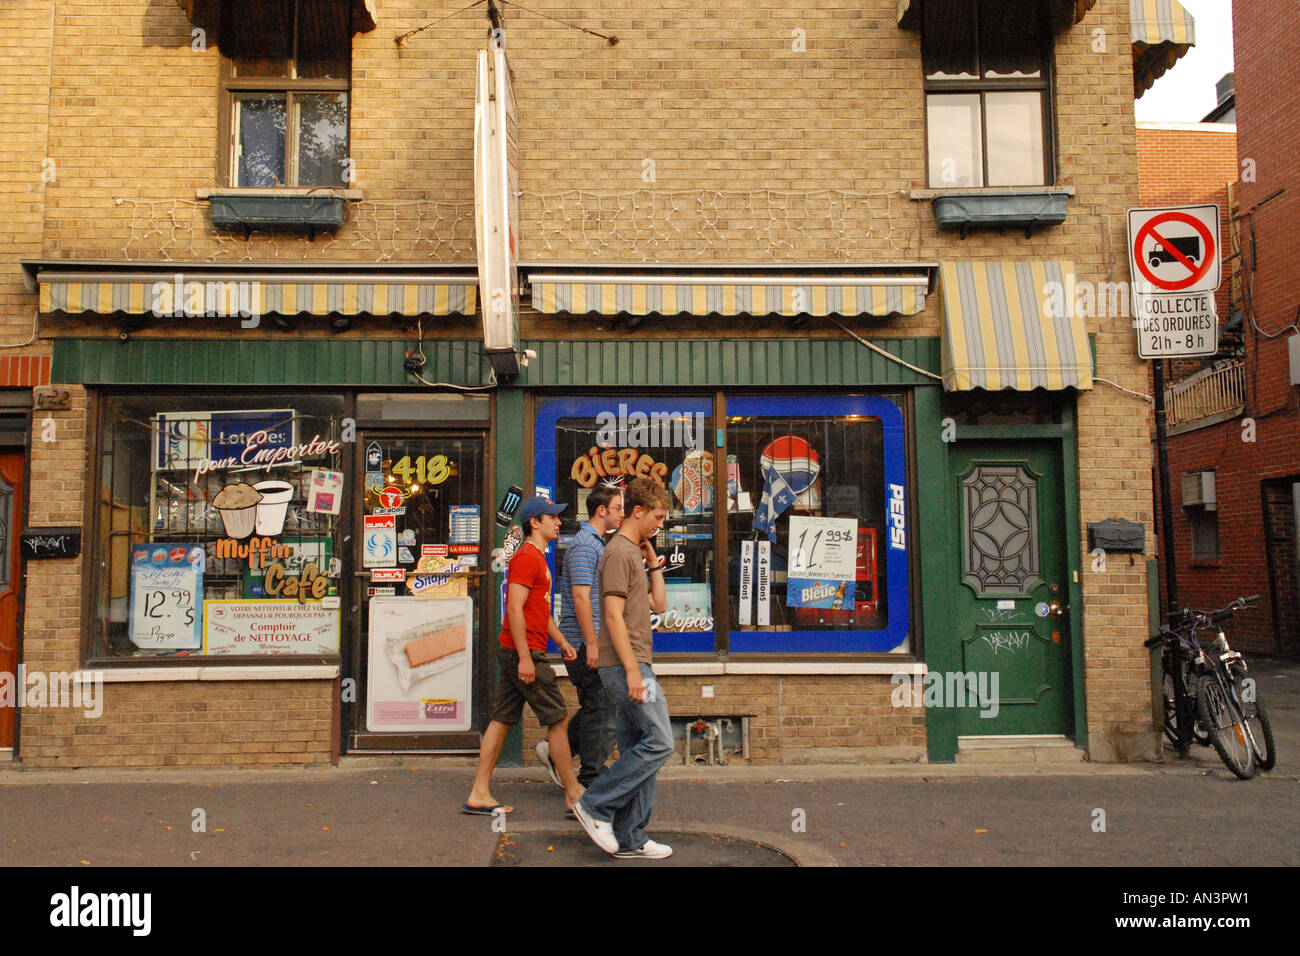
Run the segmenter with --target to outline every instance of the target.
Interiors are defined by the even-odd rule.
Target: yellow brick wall
[[[58,175],[57,163],[52,169],[42,161],[51,157],[47,144],[51,63],[51,39],[54,26],[53,0],[17,0],[0,5],[0,116],[0,218],[3,240],[0,244],[0,356],[49,355],[48,343],[38,341],[24,346],[33,333],[35,297],[24,290],[19,260],[41,255],[44,196],[55,184],[45,182],[43,176]]]
[[[920,762],[926,754],[925,717],[923,707],[894,708],[891,697],[896,687],[886,675],[709,675],[705,676],[659,676],[671,717],[750,715],[750,760],[754,763],[799,764],[803,763]],[[533,746],[546,734],[527,706],[522,721],[524,766],[538,766]],[[577,709],[577,697],[571,682],[563,676],[558,680],[571,718]],[[692,750],[703,754],[703,740],[695,734]],[[701,689],[705,684],[714,687],[714,698],[703,698]],[[677,762],[684,753],[677,743]]]
[[[85,719],[84,708],[33,708],[22,711],[21,755],[24,765],[39,768],[78,767],[146,767],[304,765],[328,764],[332,759],[331,682],[277,681],[242,682],[133,683],[103,684],[103,715],[97,719]]]
[[[1083,22],[1056,39],[1057,184],[1076,188],[1065,225],[1036,233],[978,232],[965,239],[937,230],[929,202],[907,195],[926,184],[924,106],[918,35],[895,27],[895,0],[829,0],[760,9],[739,0],[704,5],[671,0],[654,7],[618,0],[584,8],[538,0],[533,8],[621,38],[617,46],[507,7],[507,29],[520,115],[522,259],[589,261],[894,261],[997,258],[1072,258],[1082,282],[1125,281],[1124,209],[1137,205],[1137,170],[1126,0],[1099,0]],[[218,51],[192,49],[191,26],[172,2],[67,0],[4,5],[0,43],[22,54],[19,72],[1,78],[6,122],[40,131],[0,140],[0,160],[16,173],[0,183],[4,212],[35,207],[37,223],[24,225],[30,256],[115,259],[472,262],[472,134],[474,62],[486,26],[476,10],[455,16],[395,46],[394,36],[447,14],[425,3],[382,0],[376,31],[354,38],[350,150],[364,200],[349,202],[349,223],[333,238],[215,236],[195,190],[216,186]],[[1100,760],[1146,752],[1153,740],[1148,692],[1144,563],[1111,557],[1105,573],[1083,568],[1089,747]],[[1152,543],[1148,407],[1142,399],[1102,383],[1078,399],[1081,522],[1119,515],[1143,522]],[[1140,393],[1147,382],[1126,317],[1088,320],[1097,337],[1099,376]],[[6,254],[0,285],[0,329],[21,332],[34,300],[14,292],[17,267]],[[42,625],[27,647],[58,661],[75,659],[78,636],[75,620]],[[867,336],[940,334],[938,297],[920,317],[854,323]],[[594,323],[525,316],[524,334],[618,336]],[[641,335],[735,334],[727,323],[651,322]],[[32,569],[29,587],[51,587],[57,568]],[[57,182],[39,184],[40,158],[55,159]],[[473,323],[443,323],[435,334],[473,334]],[[753,334],[790,334],[783,323],[761,323]],[[839,336],[838,329],[812,321],[806,334]],[[783,687],[813,686],[817,678],[782,678]],[[33,450],[33,463],[57,460],[58,452]],[[885,682],[855,678],[856,693]],[[402,329],[380,323],[371,332],[402,335]],[[866,703],[855,719],[883,712]]]

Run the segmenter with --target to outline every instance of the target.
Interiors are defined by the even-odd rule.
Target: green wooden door
[[[964,442],[953,446],[950,456],[950,493],[957,497],[957,521],[952,530],[957,580],[953,582],[954,622],[961,645],[961,666],[967,688],[973,681],[979,692],[979,707],[965,706],[958,711],[958,733],[962,736],[1021,735],[1068,735],[1071,731],[1070,645],[1068,619],[1063,491],[1056,443],[1012,442]]]

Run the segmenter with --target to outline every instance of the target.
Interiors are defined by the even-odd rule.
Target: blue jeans
[[[569,721],[568,736],[571,753],[581,758],[581,766],[577,776],[579,784],[587,789],[605,770],[605,763],[613,750],[616,739],[615,730],[617,703],[610,700],[600,676],[600,669],[590,669],[586,663],[586,649],[584,643],[574,643],[578,655],[575,661],[566,663],[569,677],[577,691],[579,708]]]
[[[673,754],[674,747],[667,705],[662,690],[649,664],[638,663],[639,671],[653,699],[640,703],[629,701],[625,668],[619,665],[600,668],[599,673],[609,698],[618,702],[616,728],[620,758],[588,788],[581,799],[584,809],[597,819],[612,823],[621,850],[640,849],[648,840],[646,829],[653,811],[657,773]]]

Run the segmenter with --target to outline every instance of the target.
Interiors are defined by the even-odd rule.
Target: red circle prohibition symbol
[[[1176,291],[1187,288],[1204,277],[1217,257],[1217,248],[1209,230],[1201,220],[1182,212],[1171,211],[1152,218],[1140,228],[1134,240],[1133,253],[1134,261],[1142,275],[1156,287],[1169,291]],[[1184,223],[1195,228],[1202,238],[1204,252],[1199,268],[1155,231],[1156,227],[1170,221]],[[1161,247],[1193,272],[1187,279],[1174,281],[1158,279],[1151,271],[1142,252],[1143,244],[1148,235],[1153,236]]]

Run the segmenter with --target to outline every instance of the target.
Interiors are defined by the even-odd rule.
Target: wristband
[[[663,555],[659,555],[657,564],[651,567],[646,561],[642,561],[645,566],[648,573],[652,573],[656,571],[662,571],[666,568],[667,562],[667,557]]]

